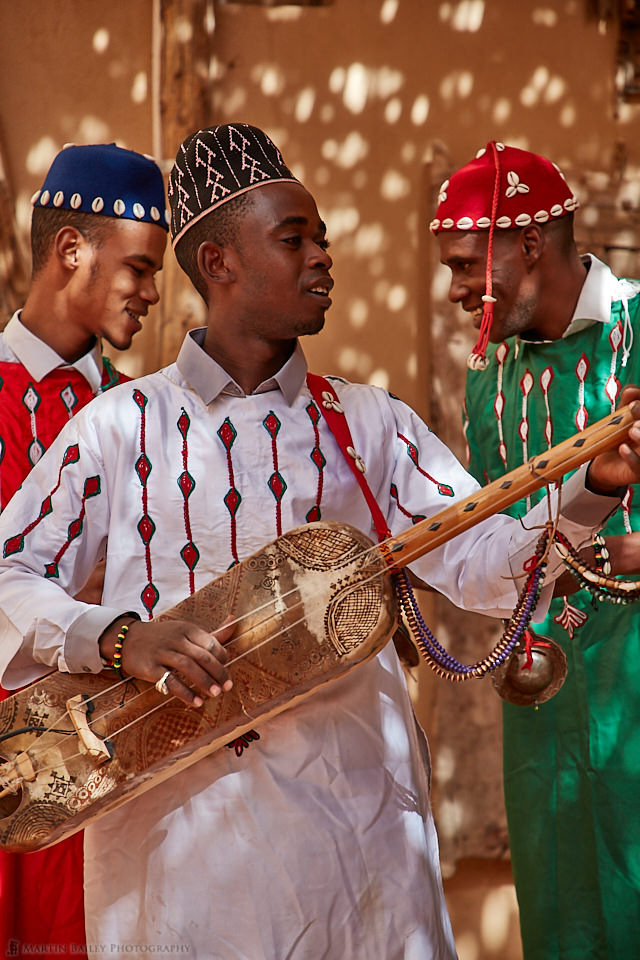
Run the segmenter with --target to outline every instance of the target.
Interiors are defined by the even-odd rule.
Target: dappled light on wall
[[[110,37],[109,31],[105,28],[101,28],[96,30],[93,36],[92,44],[94,51],[98,54],[104,54],[109,47]]]
[[[460,0],[456,3],[446,2],[441,4],[439,8],[439,16],[442,21],[448,23],[453,30],[463,32],[477,32],[482,28],[485,10],[485,0]]]

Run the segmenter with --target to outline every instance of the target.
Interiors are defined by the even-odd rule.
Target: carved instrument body
[[[139,681],[118,682],[112,670],[96,675],[52,673],[0,703],[0,735],[12,730],[29,729],[0,743],[0,754],[6,761],[0,770],[0,847],[23,852],[43,848],[85,827],[90,821],[186,767],[267,718],[278,713],[376,654],[386,643],[395,626],[395,596],[382,557],[363,533],[340,523],[312,523],[287,533],[165,613],[162,618],[189,619],[211,632],[230,618],[240,620],[238,635],[228,642],[234,688],[226,694],[207,699],[200,709],[187,708],[182,702],[159,694],[152,684]]]

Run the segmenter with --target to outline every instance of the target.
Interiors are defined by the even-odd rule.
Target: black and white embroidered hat
[[[284,163],[279,150],[270,138],[257,127],[241,123],[230,123],[202,129],[189,136],[181,145],[169,177],[168,193],[171,216],[172,243],[174,248],[189,229],[203,217],[235,196],[272,182],[299,182]]]

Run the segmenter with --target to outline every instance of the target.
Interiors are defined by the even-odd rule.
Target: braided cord
[[[547,549],[550,537],[546,529],[538,541],[535,555],[530,562],[529,576],[519,596],[517,604],[500,640],[487,656],[471,665],[463,664],[443,648],[424,621],[406,571],[402,570],[394,575],[393,580],[399,604],[420,654],[437,675],[453,682],[460,682],[470,679],[481,678],[504,663],[524,638],[539,599],[545,575]],[[622,605],[640,601],[640,581],[623,580],[608,576],[584,563],[567,539],[556,530],[553,539],[565,565],[581,586],[600,601]]]

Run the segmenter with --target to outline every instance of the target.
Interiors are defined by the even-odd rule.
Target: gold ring
[[[166,682],[168,677],[171,675],[171,670],[167,670],[162,676],[155,684],[155,687],[158,692],[166,696],[169,692],[168,687]]]

